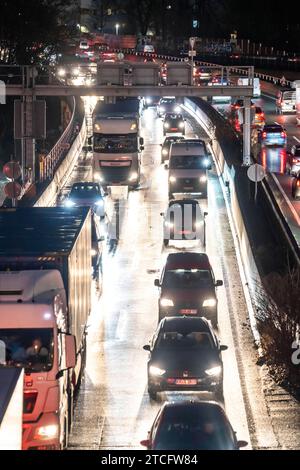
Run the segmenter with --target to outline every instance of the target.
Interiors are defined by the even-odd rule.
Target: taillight
[[[299,159],[295,159],[294,157],[293,162],[295,164],[300,163],[300,160]]]
[[[297,187],[300,187],[300,180],[297,180]]]
[[[286,137],[286,133],[285,132],[281,132],[281,137],[284,138]]]
[[[24,391],[23,411],[24,414],[29,414],[33,412],[36,402],[38,394],[38,392],[36,391]]]
[[[267,138],[267,132],[263,132],[262,135],[263,140],[264,139]]]

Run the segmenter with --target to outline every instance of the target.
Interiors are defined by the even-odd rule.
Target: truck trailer
[[[20,367],[25,369],[23,411],[23,429],[22,450],[58,450],[67,448],[69,432],[73,414],[73,396],[79,385],[85,363],[87,322],[91,307],[91,214],[89,208],[79,208],[69,209],[57,207],[53,208],[23,208],[0,210],[0,341],[5,350],[2,354],[2,367]]]

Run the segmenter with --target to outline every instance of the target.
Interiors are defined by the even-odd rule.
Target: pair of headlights
[[[214,298],[208,298],[203,301],[202,306],[204,308],[212,308],[216,307],[217,303],[216,299]],[[161,308],[162,307],[174,307],[174,303],[172,299],[164,298],[163,297],[160,301]]]
[[[150,366],[149,370],[149,374],[152,376],[157,377],[162,377],[166,372],[167,371],[156,366]],[[221,366],[218,366],[205,370],[205,374],[210,377],[216,377],[220,375],[222,371],[222,370]]]

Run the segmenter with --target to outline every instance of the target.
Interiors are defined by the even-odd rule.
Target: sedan
[[[171,133],[180,133],[185,136],[185,120],[181,114],[175,114],[167,113],[165,116],[163,123],[164,135]]]
[[[265,125],[262,130],[261,137],[261,139],[262,145],[267,146],[278,146],[285,147],[287,144],[287,134],[285,129],[280,125],[276,124],[271,124],[273,125]]]
[[[237,450],[248,445],[246,441],[238,441],[235,433],[224,410],[223,406],[218,403],[204,401],[196,402],[193,401],[189,402],[178,402],[174,403],[170,402],[164,404],[155,419],[147,440],[141,441],[141,445],[145,447],[149,450],[173,450],[177,451],[182,450]]]
[[[79,207],[86,206],[91,208],[95,214],[101,218],[105,218],[105,208],[104,191],[98,183],[90,182],[74,183],[65,204],[66,207]]]
[[[293,179],[292,186],[292,195],[293,199],[298,200],[300,200],[300,175],[299,175]]]
[[[220,346],[219,342],[208,321],[204,318],[170,317],[161,321],[149,345],[144,346],[144,350],[150,352],[148,363],[148,392],[151,399],[156,400],[158,392],[169,391],[194,391],[211,392],[215,394],[218,400],[223,400],[223,365],[220,352],[227,350],[227,346]]]
[[[168,257],[160,278],[155,280],[155,286],[159,288],[159,321],[165,317],[172,316],[178,316],[205,317],[212,322],[213,328],[218,326],[217,300],[216,289],[224,284],[221,280],[216,281],[214,274],[207,255],[199,253],[172,253]]]
[[[168,160],[169,160],[169,154],[171,147],[172,144],[183,140],[183,137],[179,136],[170,136],[165,138],[164,143],[160,146],[162,146],[161,157],[161,162],[163,163]]]

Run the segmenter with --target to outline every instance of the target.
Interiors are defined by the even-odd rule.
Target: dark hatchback
[[[150,397],[155,400],[158,392],[167,391],[202,391],[214,393],[218,400],[223,400],[223,365],[220,352],[227,350],[227,346],[221,346],[213,330],[206,319],[202,318],[173,317],[162,320],[149,345],[144,346],[144,350],[149,351],[150,355],[148,363],[148,392]]]
[[[160,279],[155,280],[155,286],[159,287],[159,320],[165,317],[171,316],[179,316],[204,317],[212,322],[213,327],[217,327],[218,323],[218,313],[217,308],[218,304],[216,292],[216,288],[223,286],[223,280],[216,281],[213,271],[208,258],[206,254],[194,253],[174,253],[169,255],[161,275]]]
[[[140,443],[149,450],[237,450],[248,445],[246,441],[238,441],[235,433],[223,408],[220,404],[213,402],[191,402],[165,403],[155,419],[147,440]]]

